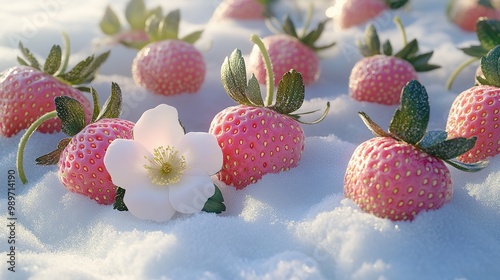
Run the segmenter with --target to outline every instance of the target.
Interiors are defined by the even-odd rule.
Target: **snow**
[[[340,31],[329,23],[321,42],[337,41],[337,45],[321,54],[321,76],[318,82],[306,88],[306,101],[301,111],[323,109],[328,100],[333,106],[326,119],[318,125],[304,127],[306,134],[306,147],[299,166],[287,172],[268,175],[241,191],[220,184],[228,210],[220,215],[201,213],[193,215],[177,215],[173,220],[163,223],[140,220],[125,212],[114,211],[110,206],[98,205],[86,197],[67,192],[58,181],[56,167],[37,167],[31,162],[39,155],[54,148],[63,134],[47,135],[36,133],[28,143],[25,159],[29,183],[23,186],[18,179],[16,186],[16,273],[7,270],[10,250],[7,205],[7,172],[15,168],[15,155],[20,136],[0,139],[0,162],[3,186],[0,196],[0,218],[3,225],[0,234],[0,279],[475,279],[497,279],[500,270],[500,157],[493,158],[486,169],[477,173],[465,173],[451,168],[454,184],[454,198],[439,210],[419,214],[413,222],[392,222],[362,212],[354,203],[343,196],[343,177],[349,159],[356,146],[372,136],[357,115],[357,111],[365,111],[385,129],[396,107],[354,101],[347,94],[349,72],[360,56],[353,43],[363,35],[364,26]],[[111,81],[118,82],[124,94],[124,118],[135,122],[144,111],[164,102],[177,107],[182,121],[188,131],[208,131],[211,120],[218,111],[234,104],[226,95],[220,82],[220,67],[224,58],[238,47],[247,58],[253,44],[248,40],[253,32],[263,37],[271,33],[262,22],[210,22],[210,16],[219,1],[213,0],[161,1],[165,12],[179,7],[184,20],[181,25],[181,35],[202,28],[206,30],[197,46],[203,51],[208,70],[205,83],[198,93],[167,97],[153,95],[136,86],[131,78],[130,67],[135,51],[119,46],[113,47],[111,55],[93,84],[104,101],[109,93]],[[67,31],[72,41],[73,62],[105,49],[96,48],[96,38],[103,37],[98,28],[98,22],[108,1],[29,0],[9,3],[1,10],[0,45],[0,70],[16,65],[17,41],[21,40],[39,57],[45,56],[53,43],[61,43],[60,31]],[[445,1],[420,0],[401,11],[384,13],[374,21],[382,40],[390,39],[395,50],[401,49],[401,36],[392,21],[393,15],[399,15],[406,27],[409,39],[418,38],[422,52],[434,49],[435,53],[430,62],[441,65],[441,69],[418,75],[430,95],[431,117],[430,129],[444,129],[449,108],[457,94],[472,85],[475,66],[467,67],[449,92],[444,85],[452,69],[467,58],[457,47],[476,43],[476,35],[462,32],[445,19]],[[321,20],[331,1],[315,0],[315,20]],[[306,7],[309,0],[280,1],[280,8]],[[125,1],[109,1],[116,11],[124,11]],[[298,11],[292,10],[292,16],[301,21]],[[161,2],[149,1],[148,8]]]

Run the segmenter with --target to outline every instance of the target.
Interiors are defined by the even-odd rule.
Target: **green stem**
[[[449,90],[450,90],[452,85],[454,81],[458,75],[464,68],[473,63],[479,60],[479,58],[475,57],[471,58],[471,59],[464,62],[457,67],[452,73],[446,83],[446,89]]]
[[[396,24],[400,31],[402,35],[403,41],[403,46],[406,46],[407,44],[407,36],[403,25],[401,20],[399,16],[395,16],[393,20],[395,24]]]
[[[314,7],[313,3],[311,2],[308,6],[306,17],[302,33],[302,38],[306,36],[307,32],[307,31],[309,28],[312,18]]]
[[[30,126],[21,138],[18,147],[16,162],[16,166],[18,171],[19,177],[22,183],[25,184],[28,182],[24,171],[23,162],[24,150],[27,142],[30,137],[41,124],[47,120],[58,116],[56,111],[52,111],[43,115],[34,122]]]
[[[71,46],[70,44],[70,40],[68,35],[66,32],[62,32],[63,42],[63,53],[61,61],[61,65],[59,69],[54,75],[55,76],[57,76],[65,72],[67,68],[69,62],[70,50]]]
[[[274,77],[272,64],[270,59],[269,54],[265,46],[260,37],[252,33],[251,37],[251,41],[258,46],[261,53],[264,59],[266,69],[267,77],[267,92],[266,96],[265,103],[264,105],[267,107],[272,105],[274,97]]]

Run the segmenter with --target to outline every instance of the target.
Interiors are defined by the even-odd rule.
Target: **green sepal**
[[[90,88],[89,91],[92,96],[93,106],[93,112],[91,122],[94,123],[98,118],[101,111],[99,97],[97,92],[94,88]]]
[[[387,132],[377,124],[364,112],[358,112],[358,114],[362,120],[363,122],[372,133],[375,137],[387,137],[396,138],[395,136]]]
[[[481,58],[480,62],[482,73],[483,71],[484,78],[480,76],[477,77],[477,81],[482,85],[489,85],[497,87],[500,87],[500,44],[488,52],[486,56]]]
[[[284,74],[278,85],[276,96],[276,100],[275,105],[271,106],[273,110],[281,114],[289,114],[297,110],[302,106],[305,96],[305,87],[303,82],[302,75],[298,72],[293,69],[288,72]]]
[[[180,9],[175,9],[177,10],[170,11],[165,17],[164,16],[160,22],[160,25],[158,29],[159,35],[160,38],[164,40],[169,39],[178,39],[179,37],[180,14]]]
[[[118,187],[117,186],[115,199],[113,205],[113,209],[115,209],[119,211],[128,211],[128,209],[123,200],[126,190],[122,188]]]
[[[47,58],[44,65],[43,71],[48,74],[52,75],[58,71],[61,66],[62,58],[62,51],[60,46],[56,45],[54,45],[51,49]]]
[[[105,62],[109,55],[111,51],[108,51],[96,57],[93,55],[88,57],[84,60],[80,62],[72,68],[69,72],[60,74],[57,77],[73,85],[91,82],[94,78],[98,68]]]
[[[386,40],[382,45],[382,52],[383,54],[388,56],[392,56],[393,52],[392,44],[391,44],[389,40]]]
[[[203,34],[203,30],[197,30],[199,31],[195,31],[179,39],[182,41],[186,42],[190,44],[194,44],[196,41],[200,39],[202,34]]]
[[[74,136],[84,128],[86,124],[85,121],[85,112],[83,106],[77,100],[67,96],[59,96],[54,99],[58,118],[60,119],[62,124],[61,129],[63,132],[69,136]]]
[[[492,3],[491,0],[478,0],[477,3],[482,6],[487,7],[485,8],[495,9],[495,8]]]
[[[392,10],[398,9],[402,7],[407,4],[409,0],[384,0],[385,4],[390,8],[388,9],[394,9]]]
[[[107,35],[114,35],[119,33],[121,29],[121,24],[119,18],[113,9],[108,5],[105,10],[104,14],[99,23],[99,26],[102,32]]]
[[[477,21],[476,26],[476,32],[478,39],[480,42],[482,47],[487,50],[491,50],[496,46],[500,44],[500,21],[496,20],[491,20],[482,18]]]
[[[425,149],[432,146],[444,141],[448,138],[448,134],[446,131],[440,130],[431,130],[430,132],[429,130],[417,145],[423,149]]]
[[[380,52],[381,47],[380,40],[376,29],[373,24],[369,24],[366,28],[364,32],[364,36],[362,41],[361,39],[356,41],[356,44],[360,51],[363,56],[366,57],[375,56],[373,55],[381,54],[381,50]]]
[[[457,157],[463,154],[473,148],[476,142],[476,137],[468,138],[470,139],[460,137],[446,140],[424,149],[425,152],[431,155],[444,160],[452,159]]]
[[[248,85],[245,91],[245,95],[250,102],[255,106],[259,107],[263,107],[264,103],[259,83],[254,74],[252,74],[250,79],[248,81]]]
[[[299,37],[297,32],[296,29],[295,25],[291,19],[287,14],[284,18],[283,23],[283,24],[281,27],[283,33],[291,36],[297,38]]]
[[[30,49],[25,48],[21,42],[20,41],[18,46],[22,54],[27,61],[27,62],[22,59],[23,58],[18,57],[18,60],[20,64],[32,67],[38,70],[41,70],[41,68],[39,63],[32,53],[28,50]]]
[[[461,48],[459,49],[461,50],[466,54],[472,57],[476,57],[479,58],[485,56],[488,52],[489,51],[482,46],[480,45],[476,45],[474,46],[473,46]]]
[[[233,100],[239,104],[246,105],[252,105],[252,104],[247,97],[246,93],[247,87],[246,68],[244,59],[239,49],[235,49],[230,56],[225,58],[221,68],[221,81],[224,88],[227,93]]]
[[[389,126],[389,132],[406,142],[415,145],[425,136],[430,114],[430,108],[428,100],[428,95],[425,88],[416,80],[412,80],[403,88],[401,98],[401,103],[399,107],[395,112]]]
[[[57,147],[57,149],[47,154],[41,156],[35,159],[36,166],[37,165],[41,165],[45,166],[58,164],[60,157],[60,156],[64,150],[71,140],[71,138],[67,137],[69,138],[64,138],[59,141]]]
[[[112,82],[111,91],[111,93],[109,97],[104,104],[96,120],[100,120],[106,118],[117,118],[120,116],[122,108],[122,95],[121,90],[118,84],[114,82]]]
[[[409,62],[413,65],[414,69],[418,72],[424,72],[429,71],[440,68],[440,66],[439,65],[429,64],[428,62],[432,56],[433,55],[433,51],[414,56],[408,59]]]
[[[397,53],[393,56],[398,57],[406,60],[409,58],[413,56],[417,53],[419,49],[417,40],[415,39],[414,39],[411,41],[406,45]]]
[[[127,21],[131,28],[131,29],[140,30],[144,28],[145,27],[146,13],[146,7],[144,1],[145,0],[130,0],[127,4],[125,10],[125,17]]]
[[[226,207],[224,203],[223,204],[224,200],[222,193],[218,187],[214,183],[215,191],[214,195],[209,198],[206,202],[202,210],[201,211],[212,213],[220,214],[226,210]]]
[[[458,169],[459,170],[467,172],[476,172],[481,170],[487,167],[489,163],[488,161],[480,161],[475,163],[471,163],[471,164],[461,162],[455,159],[450,159],[448,160],[444,160],[445,162]]]
[[[288,114],[287,116],[291,117],[292,118],[298,122],[302,124],[313,125],[313,124],[317,124],[324,120],[328,114],[330,107],[330,102],[328,101],[326,105],[326,109],[325,109],[320,117],[312,121],[304,121],[301,119],[300,118],[304,115],[310,114],[320,111],[318,110],[320,109],[311,111],[298,113],[294,114]]]

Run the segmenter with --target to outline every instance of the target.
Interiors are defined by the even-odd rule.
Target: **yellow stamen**
[[[178,151],[173,148],[169,146],[165,147],[161,146],[158,148],[154,149],[153,158],[144,157],[149,161],[149,165],[145,164],[144,167],[148,172],[149,176],[154,184],[161,185],[165,186],[171,184],[178,182],[181,178],[186,168],[186,162],[184,156],[179,156]]]

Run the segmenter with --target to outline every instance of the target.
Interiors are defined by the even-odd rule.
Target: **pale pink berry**
[[[354,26],[362,24],[380,15],[384,11],[388,9],[388,6],[381,0],[337,0],[331,11],[334,22],[342,29],[346,29]]]
[[[364,211],[383,218],[388,218],[392,220],[411,220],[419,213],[423,211],[437,209],[447,202],[451,200],[453,192],[451,175],[443,161],[428,154],[409,144],[398,141],[390,137],[376,137],[362,143],[354,152],[348,164],[344,181],[344,195],[352,200]]]
[[[69,191],[81,194],[86,196],[100,204],[112,204],[115,198],[117,186],[113,184],[110,176],[104,165],[104,156],[110,143],[116,139],[132,139],[132,130],[135,124],[127,120],[115,119],[102,119],[85,127],[85,128],[73,137],[60,156],[58,166],[58,176],[61,182]]]
[[[500,88],[489,86],[476,86],[464,91],[456,97],[450,109],[446,127],[449,137],[478,137],[475,146],[470,150],[458,158],[461,161],[467,163],[474,163],[500,154]]]
[[[266,6],[258,0],[224,0],[216,8],[212,17],[213,19],[218,21],[227,19],[246,20],[260,20],[264,19],[264,15],[266,11]]]
[[[217,175],[220,180],[239,189],[256,182],[268,173],[277,173],[297,166],[301,158],[304,147],[305,136],[301,126],[291,118],[264,107],[254,107],[243,105],[239,105],[224,109],[215,116],[208,131],[215,135],[224,155],[223,168]]]

